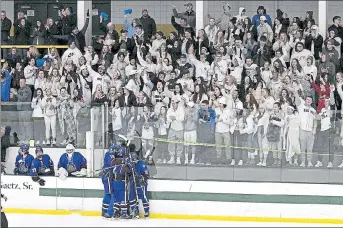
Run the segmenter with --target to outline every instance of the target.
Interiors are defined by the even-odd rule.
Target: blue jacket
[[[42,157],[41,161],[37,158],[34,159],[31,166],[30,173],[31,176],[43,175],[47,175],[51,174],[54,169],[54,164],[49,155],[45,154],[43,154]]]
[[[11,77],[8,71],[6,70],[4,71],[5,75],[5,79],[2,83],[1,81],[1,101],[5,102],[10,100],[10,89],[11,81]]]
[[[203,119],[205,120],[208,125],[209,123],[211,130],[211,132],[212,134],[215,130],[215,123],[216,115],[215,110],[209,107],[208,110],[208,111],[210,115],[210,116],[204,119],[202,112],[204,111],[204,110],[200,108],[198,112],[198,121],[199,119]]]
[[[135,33],[136,33],[136,29],[126,20],[128,19],[125,19],[124,24],[125,30],[129,31],[128,32],[128,36],[126,37],[131,38],[132,38]]]
[[[259,26],[260,24],[260,18],[261,16],[265,16],[267,20],[267,23],[272,26],[272,21],[269,15],[267,14],[256,14],[252,19],[252,25]]]
[[[74,172],[79,171],[83,168],[87,168],[87,161],[86,159],[81,153],[77,152],[73,152],[72,156],[69,160],[67,153],[62,154],[59,161],[58,166],[58,170],[61,166],[62,167],[67,170],[68,174],[70,174]]]

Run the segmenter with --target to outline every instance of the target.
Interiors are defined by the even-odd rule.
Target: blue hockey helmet
[[[115,154],[115,158],[123,158],[123,153],[119,152],[121,151],[116,151]]]
[[[37,145],[35,151],[36,155],[38,152],[42,152],[43,154],[43,148],[39,145]]]
[[[109,150],[114,152],[118,150],[120,147],[118,144],[114,143],[110,145]]]
[[[21,145],[18,152],[19,154],[23,153],[28,154],[29,152],[29,146],[26,144],[22,144],[24,145]]]
[[[35,152],[37,156],[37,157],[41,157],[43,153],[43,148],[39,145],[37,145],[35,151]]]

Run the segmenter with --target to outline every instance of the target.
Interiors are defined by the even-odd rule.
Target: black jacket
[[[16,70],[15,71],[12,75],[11,88],[15,88],[17,91],[20,87],[20,83],[19,83],[21,78],[25,78],[24,74],[24,70],[23,69],[19,72],[20,71]]]
[[[8,63],[11,68],[15,68],[17,63],[20,62],[22,62],[22,60],[21,56],[17,54],[13,55],[11,54],[13,53],[11,53],[7,55],[6,59]]]
[[[85,36],[85,34],[89,24],[89,18],[87,18],[85,23],[82,29],[77,34],[71,33],[68,35],[53,35],[53,38],[65,40],[68,40],[68,45],[69,45],[73,42],[74,42],[77,48],[83,53],[86,45]]]
[[[145,40],[150,40],[153,34],[154,36],[156,32],[156,25],[155,20],[148,15],[146,18],[142,17],[140,19],[144,33]]]
[[[264,46],[262,51],[261,52],[257,51],[260,49],[260,45],[256,45],[253,50],[252,53],[252,59],[256,65],[257,64],[259,67],[263,67],[265,62],[268,61],[270,62],[271,58],[271,53],[272,51],[270,46],[266,45]]]
[[[137,101],[136,97],[133,92],[130,92],[130,93],[127,100],[127,104],[125,104],[125,94],[122,94],[119,98],[119,103],[120,107],[128,107],[137,106]]]
[[[18,19],[16,19],[13,23],[14,28],[19,27],[17,26],[21,24],[21,19],[24,19],[22,18]],[[31,28],[32,27],[32,23],[26,19],[24,18],[26,22],[26,26],[30,27]]]
[[[112,53],[110,52],[106,53],[106,54],[102,56],[103,55],[99,55],[99,63],[100,65],[102,61],[105,61],[105,64],[104,65],[106,69],[113,63],[113,59],[114,57]]]
[[[48,45],[52,45],[57,44],[57,42],[55,38],[54,39],[53,35],[60,35],[61,33],[61,32],[57,25],[55,24],[54,24],[46,30],[46,34],[45,43]]]
[[[18,25],[18,26],[14,28],[14,34],[15,44],[20,45],[30,45],[30,27],[27,25],[24,27]]]
[[[175,16],[172,16],[171,19],[171,23],[173,26],[177,31],[178,35],[184,37],[185,31],[186,29],[191,30],[191,34],[193,38],[195,35],[195,33],[194,28],[190,27],[183,26],[179,24],[175,21]]]
[[[200,53],[202,48],[205,47],[208,49],[209,49],[210,45],[209,39],[206,36],[203,41],[199,41],[199,39],[196,40],[195,43],[196,46],[194,47],[196,50],[196,56],[198,60],[200,57]]]
[[[105,34],[104,38],[105,37],[108,35],[109,35],[111,40],[115,40],[117,42],[119,39],[119,35],[117,31],[115,30],[114,29],[112,33],[109,33],[109,30],[107,26],[104,22],[100,23],[99,22],[100,28],[100,30],[104,32]]]
[[[11,143],[10,142],[10,138],[11,128],[10,126],[6,126],[5,128],[5,132],[3,136],[1,138],[1,162],[5,162],[6,156],[6,149],[9,148]]]
[[[9,42],[10,32],[12,25],[12,21],[6,17],[5,16],[4,20],[1,20],[1,41],[5,43],[8,42]]]
[[[73,30],[77,27],[77,19],[76,14],[73,13],[73,14],[65,16],[63,16],[60,20],[60,25],[62,28],[62,35],[67,35],[71,34]]]
[[[126,41],[122,40],[119,41],[115,43],[112,47],[111,51],[115,54],[119,52],[124,46],[125,48],[131,55],[133,52],[133,50],[135,46],[135,43],[133,39],[129,38],[127,38]]]
[[[313,38],[311,34],[305,38],[305,48],[311,51],[312,39],[314,43],[314,57],[317,61],[318,60],[320,59],[319,54],[321,51],[322,53],[323,38],[322,36],[318,34],[319,35],[315,38]]]

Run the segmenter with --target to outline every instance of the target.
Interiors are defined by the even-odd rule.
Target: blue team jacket
[[[31,154],[27,154],[27,155],[24,159],[21,154],[16,156],[15,166],[18,170],[20,175],[21,174],[25,174],[25,175],[29,174],[33,160],[34,160],[34,158]]]
[[[11,81],[11,77],[8,71],[7,70],[3,71],[5,72],[5,79],[2,83],[1,81],[1,101],[4,101],[5,102],[10,100],[10,89]]]
[[[62,167],[67,170],[68,174],[70,174],[76,171],[80,171],[83,168],[87,168],[87,161],[85,157],[80,153],[78,152],[74,152],[71,159],[69,161],[67,153],[62,154],[59,161],[58,166],[58,170],[61,166]]]
[[[42,159],[40,160],[37,158],[34,159],[31,166],[30,173],[31,176],[44,175],[48,172],[47,169],[54,169],[54,165],[52,160],[51,159],[49,155],[45,154],[43,154],[42,157]]]

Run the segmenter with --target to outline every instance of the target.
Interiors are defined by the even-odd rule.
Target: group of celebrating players
[[[149,218],[149,203],[147,189],[149,173],[145,161],[139,159],[139,151],[136,151],[136,148],[134,144],[130,144],[127,146],[124,144],[112,144],[109,150],[104,157],[104,165],[102,171],[102,180],[105,192],[102,205],[102,215],[104,218],[125,219],[139,219],[139,200],[141,200],[143,205],[145,218]]]

